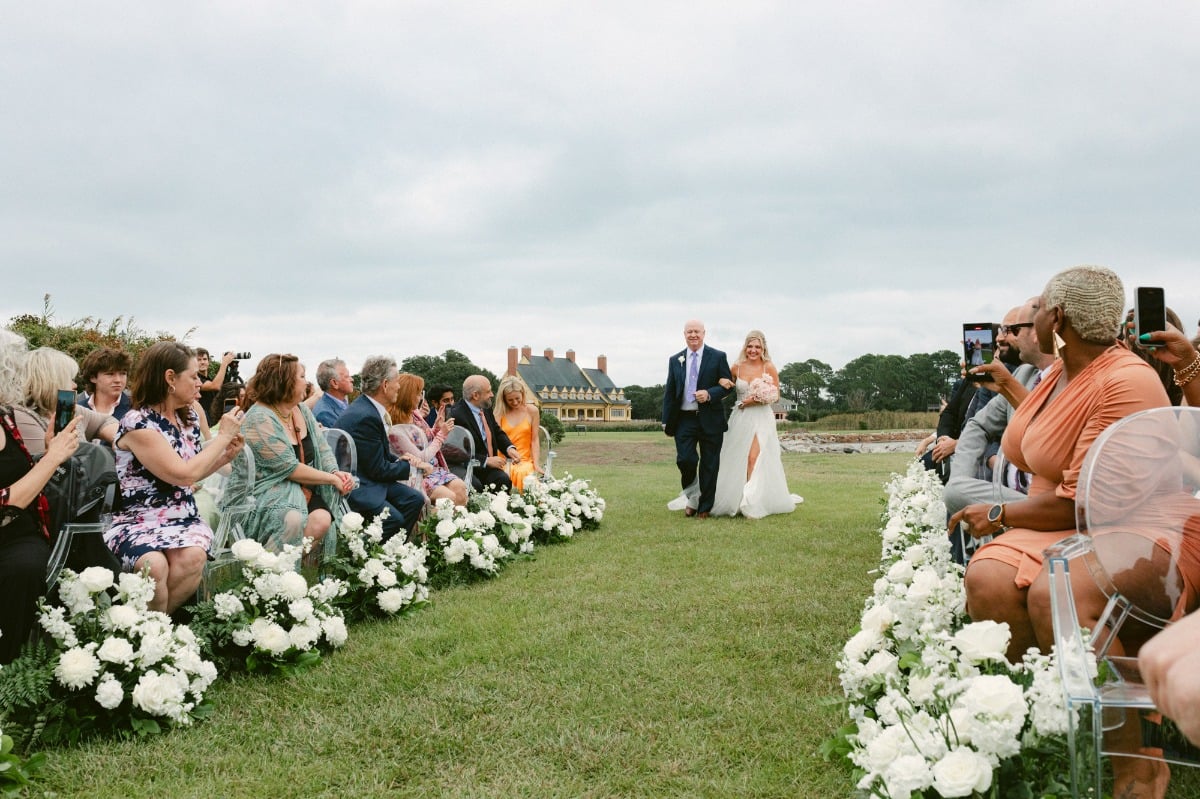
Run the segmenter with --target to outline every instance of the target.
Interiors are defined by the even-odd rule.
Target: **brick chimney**
[[[575,362],[575,351],[572,349],[568,349],[566,352],[566,356],[567,360],[574,364]]]
[[[522,345],[520,352],[522,358],[529,359],[532,354],[531,347],[528,345]]]
[[[507,349],[507,368],[506,375],[517,375],[518,351],[514,344]]]
[[[554,353],[552,348],[546,348],[544,351],[544,357],[549,361],[553,361],[554,357]]]
[[[597,367],[600,372],[607,375],[607,360],[606,356],[602,354],[598,356],[597,361]]]

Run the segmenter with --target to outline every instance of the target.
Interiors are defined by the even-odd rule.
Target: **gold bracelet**
[[[1200,373],[1200,355],[1196,355],[1193,359],[1185,368],[1175,370],[1174,379],[1175,384],[1182,388]]]

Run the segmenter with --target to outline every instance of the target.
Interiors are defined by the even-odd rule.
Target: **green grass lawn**
[[[220,681],[209,694],[217,708],[210,722],[155,738],[53,750],[40,783],[60,796],[263,797],[372,796],[431,797],[847,797],[853,792],[848,772],[819,758],[819,743],[843,722],[834,662],[863,605],[879,553],[877,530],[883,483],[910,455],[784,455],[790,486],[807,500],[793,514],[754,521],[735,519],[692,520],[664,508],[679,487],[671,440],[659,434],[570,433],[557,448],[556,472],[589,478],[609,504],[602,526],[570,543],[539,549],[535,559],[512,564],[492,582],[436,592],[431,606],[408,618],[353,626],[348,644],[317,667],[290,679],[251,677]]]

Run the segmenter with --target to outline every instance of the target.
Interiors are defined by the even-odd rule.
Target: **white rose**
[[[213,603],[216,616],[220,619],[228,619],[244,612],[244,606],[240,599],[235,595],[231,593],[222,593],[213,598]]]
[[[112,572],[106,567],[93,566],[85,569],[79,576],[79,581],[89,592],[94,593],[106,590],[114,585]]]
[[[78,689],[90,685],[100,671],[101,663],[92,652],[84,648],[76,647],[63,652],[56,667],[54,672],[60,683],[67,688]]]
[[[455,564],[462,561],[468,550],[473,543],[460,538],[455,538],[446,546],[443,554],[445,561],[449,564]]]
[[[362,529],[364,522],[364,517],[359,513],[351,511],[343,515],[341,521],[341,525],[344,530],[355,532]]]
[[[932,782],[932,773],[928,763],[923,756],[916,754],[900,756],[890,764],[884,774],[884,781],[890,796],[894,799],[909,799],[912,793],[929,787]]]
[[[954,797],[967,797],[977,792],[984,793],[990,788],[993,774],[992,766],[986,757],[970,748],[960,747],[951,751],[939,760],[933,767],[933,787],[943,797],[950,799]]]
[[[912,580],[914,572],[912,565],[904,560],[898,560],[888,571],[886,576],[889,582],[906,584]]]
[[[983,675],[973,679],[957,702],[973,716],[986,716],[996,719],[1017,719],[1024,720],[1027,709],[1022,689],[1005,675]]]
[[[344,619],[341,615],[327,617],[322,622],[322,630],[327,641],[334,647],[339,647],[343,645],[348,637]]]
[[[116,630],[122,630],[131,628],[138,623],[140,619],[140,615],[136,609],[127,605],[116,604],[109,607],[106,612],[106,619],[110,628]]]
[[[142,675],[132,692],[133,705],[152,715],[169,717],[177,719],[182,713],[182,708],[188,683],[186,679],[181,680],[175,675],[160,675],[154,671],[149,671]]]
[[[907,596],[910,601],[923,602],[936,590],[942,586],[941,577],[931,567],[920,567],[912,577]]]
[[[895,620],[895,616],[891,609],[885,604],[880,603],[874,606],[865,612],[862,617],[861,626],[862,630],[871,630],[881,634],[888,629]]]
[[[289,603],[288,608],[289,614],[298,622],[304,622],[312,616],[314,609],[312,601],[307,596]]]
[[[102,707],[108,710],[116,709],[124,700],[124,691],[120,683],[115,679],[111,677],[107,677],[98,684],[95,696],[96,702]]]
[[[134,658],[134,650],[130,642],[126,639],[114,636],[106,638],[95,654],[100,660],[117,664],[127,664]]]
[[[845,645],[843,651],[846,657],[853,662],[861,661],[867,654],[875,651],[883,644],[883,638],[877,630],[864,628],[849,639]]]
[[[274,655],[283,655],[292,645],[286,630],[278,624],[262,619],[257,619],[252,624],[250,629],[256,648]]]
[[[999,623],[990,620],[968,623],[955,633],[952,639],[954,646],[970,661],[976,663],[989,660],[1000,661],[1005,659],[1010,636],[1008,623]]]
[[[293,626],[288,635],[291,645],[301,651],[308,651],[315,646],[321,634],[320,624],[314,618],[310,622]]]
[[[435,534],[443,543],[447,540],[454,536],[458,529],[457,525],[451,519],[445,519],[439,521],[435,529]]]
[[[377,594],[377,602],[380,608],[385,612],[391,614],[400,610],[404,605],[404,594],[397,588],[390,588]]]
[[[307,582],[303,576],[297,572],[290,571],[282,574],[280,581],[280,595],[288,599],[295,600],[302,598],[307,594],[308,588]]]
[[[231,545],[231,551],[235,558],[244,562],[255,562],[264,551],[264,549],[258,541],[251,539],[240,539]]]
[[[377,576],[376,581],[379,586],[383,588],[390,588],[396,586],[398,582],[395,572],[390,570],[381,571]]]
[[[236,646],[242,647],[246,647],[250,645],[253,639],[252,634],[248,628],[243,627],[233,631],[231,634],[231,639]]]
[[[161,632],[143,637],[137,658],[140,666],[144,668],[155,664],[164,659],[173,647],[173,637],[165,631]]]
[[[864,667],[867,674],[871,676],[894,676],[897,671],[898,660],[896,656],[889,652],[881,651],[874,654],[867,662]]]

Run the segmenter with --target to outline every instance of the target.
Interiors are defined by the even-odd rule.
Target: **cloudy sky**
[[[1200,310],[1200,47],[1200,6],[1191,3],[917,2],[420,2],[34,3],[0,0],[0,320],[39,309],[50,292],[58,320],[123,317],[216,350],[294,351],[310,365],[337,353],[356,369],[367,354],[437,354],[454,347],[499,374],[509,344],[574,351],[585,365],[603,353],[618,384],[661,383],[688,317],[704,319],[710,344],[735,352],[748,328],[762,328],[778,364],[816,357],[838,367],[866,352],[907,354],[955,347],[961,321],[997,320],[1062,268],[1079,263],[1108,264],[1133,285],[1160,285],[1192,331]]]

